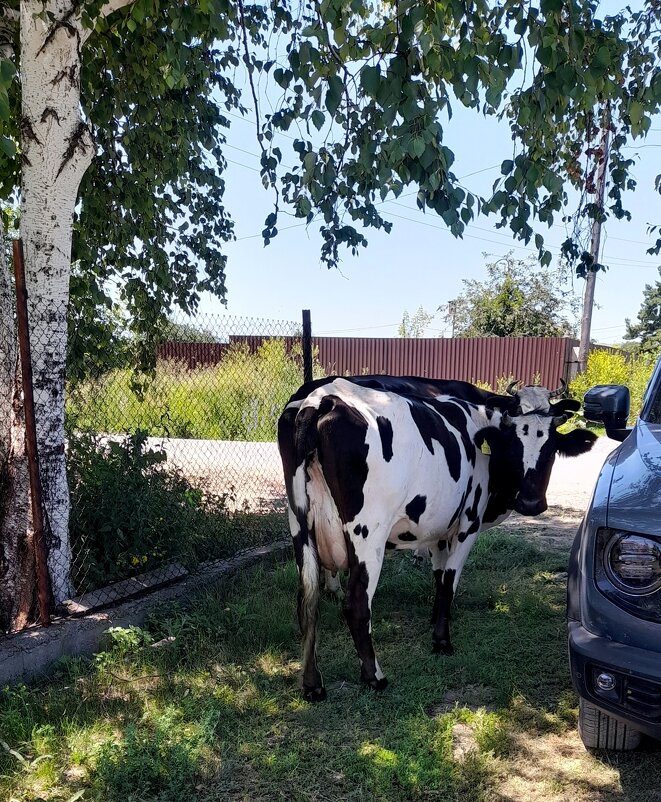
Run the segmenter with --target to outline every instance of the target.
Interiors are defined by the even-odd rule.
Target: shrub
[[[210,537],[217,541],[216,553],[223,540],[232,537],[224,498],[204,494],[193,486],[177,471],[164,469],[166,455],[162,450],[146,448],[146,434],[140,431],[121,440],[102,443],[90,435],[70,437],[68,452],[68,469],[72,508],[70,522],[70,534],[73,553],[73,579],[78,591],[89,590],[141,573],[174,560],[189,564],[205,556]]]
[[[599,350],[595,350],[589,353],[586,372],[578,375],[571,383],[570,392],[572,396],[582,401],[585,394],[591,387],[600,384],[622,384],[629,387],[631,394],[631,405],[630,424],[634,421],[640,411],[643,396],[653,370],[657,355],[649,352],[628,356],[622,353]]]

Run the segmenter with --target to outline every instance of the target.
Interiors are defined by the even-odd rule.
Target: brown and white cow
[[[299,575],[298,614],[303,644],[303,693],[310,702],[326,698],[316,656],[316,635],[321,568],[333,573],[349,570],[344,612],[361,664],[361,680],[377,690],[388,684],[377,661],[371,639],[371,604],[387,549],[428,549],[436,582],[432,640],[434,652],[452,653],[449,629],[450,607],[464,563],[478,533],[501,521],[514,510],[525,515],[536,515],[547,509],[545,495],[555,455],[575,456],[591,449],[596,435],[581,429],[562,435],[556,430],[580,404],[568,399],[552,402],[555,391],[525,387],[506,396],[494,396],[464,383],[444,383],[406,377],[362,377],[325,379],[305,385],[291,398],[279,420],[278,439],[288,497],[290,525]]]

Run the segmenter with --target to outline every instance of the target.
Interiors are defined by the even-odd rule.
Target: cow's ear
[[[589,430],[583,429],[576,429],[566,434],[556,434],[557,440],[557,451],[561,456],[572,457],[585,453],[590,450],[597,439],[597,435]]]
[[[558,416],[562,414],[575,412],[579,410],[581,406],[580,400],[572,399],[563,399],[550,404],[550,411],[554,416]]]
[[[485,427],[477,432],[474,436],[474,441],[477,448],[486,454],[491,454],[496,453],[500,450],[503,440],[502,434],[498,429],[491,427]]]
[[[516,415],[521,414],[521,408],[518,399],[515,397],[509,396],[493,395],[486,398],[485,405],[491,409],[497,409],[503,412],[507,412],[511,415]]]

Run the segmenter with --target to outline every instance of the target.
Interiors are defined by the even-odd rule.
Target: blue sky
[[[286,214],[280,217],[278,236],[265,248],[260,234],[265,216],[272,210],[272,195],[262,188],[254,120],[233,117],[226,153],[228,160],[226,201],[235,221],[236,241],[227,245],[227,310],[215,299],[203,298],[201,312],[299,321],[301,308],[310,308],[314,335],[395,336],[404,311],[415,312],[421,305],[430,313],[462,292],[462,279],[484,279],[486,275],[484,252],[500,257],[512,248],[516,258],[524,258],[533,252],[494,226],[495,218],[480,218],[470,225],[462,240],[455,239],[432,211],[424,214],[416,208],[413,188],[396,202],[383,203],[383,214],[394,223],[391,234],[367,230],[368,247],[357,258],[346,252],[339,270],[329,270],[319,262],[321,241],[313,225],[308,228]],[[645,254],[653,239],[647,232],[648,224],[661,223],[661,196],[654,191],[654,179],[661,171],[661,117],[654,118],[649,136],[627,151],[637,161],[633,171],[639,187],[626,198],[633,221],[610,221],[602,232],[602,262],[609,265],[608,272],[598,276],[592,338],[605,343],[621,341],[627,317],[635,319],[641,303],[644,285],[656,281],[661,258]],[[512,156],[512,144],[507,123],[461,108],[456,102],[452,119],[444,124],[445,142],[457,155],[453,171],[470,190],[488,196],[499,173],[501,161]],[[565,228],[559,220],[551,230],[539,228],[553,251],[566,238]],[[450,336],[446,322],[439,317],[430,324],[426,336]],[[286,148],[287,140],[282,142],[283,162],[292,166],[297,156]],[[582,295],[584,282],[575,278],[574,289]]]

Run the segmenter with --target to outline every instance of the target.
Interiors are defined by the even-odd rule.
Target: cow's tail
[[[286,479],[291,533],[299,576],[299,584],[297,609],[303,649],[303,683],[305,695],[311,699],[318,698],[322,690],[322,682],[317,663],[316,652],[316,639],[320,585],[320,569],[315,539],[313,523],[309,521],[309,501],[307,493],[307,465],[318,444],[317,422],[319,417],[319,410],[311,405],[301,408],[288,407],[280,418],[278,430],[278,440]]]

